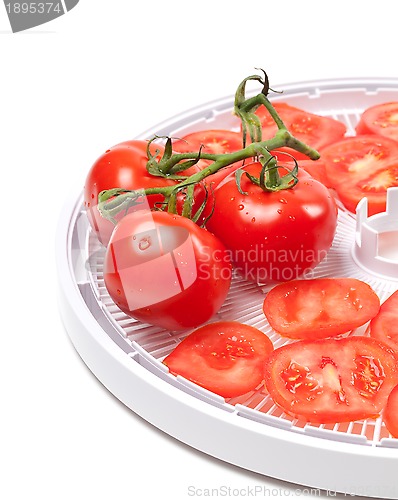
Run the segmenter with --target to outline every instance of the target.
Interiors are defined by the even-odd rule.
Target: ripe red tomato
[[[385,343],[398,354],[398,289],[382,304],[379,313],[370,323],[370,336]]]
[[[202,152],[208,154],[222,154],[235,152],[243,148],[242,134],[228,130],[214,129],[201,131],[193,132],[173,142],[173,150],[180,153],[193,152],[198,152],[202,146]],[[211,185],[213,189],[227,176],[241,166],[242,162],[239,162],[219,170],[219,171],[205,179],[207,186]],[[212,162],[205,160],[200,160],[197,165],[202,170]]]
[[[146,168],[147,160],[147,141],[133,140],[120,143],[110,148],[95,161],[87,176],[84,188],[84,203],[90,223],[102,244],[107,245],[111,234],[114,228],[114,224],[101,216],[97,208],[98,195],[101,191],[116,188],[132,190],[150,187],[175,185],[175,181],[151,175]],[[151,195],[147,200],[151,209],[157,203],[163,201],[163,197],[159,195]],[[157,149],[160,157],[165,150],[162,145],[151,143],[151,152],[154,156]]]
[[[363,325],[376,316],[380,308],[380,302],[377,295],[368,284],[356,279],[346,278],[323,278],[308,280],[293,280],[276,286],[268,292],[263,305],[264,312],[272,328],[282,336],[294,339],[318,339],[337,336],[348,332]]]
[[[292,188],[276,192],[266,192],[243,175],[241,179],[241,188],[244,194],[239,191],[236,182],[235,175],[231,175],[221,183],[215,191],[215,201],[214,212],[207,224],[208,229],[221,239],[229,251],[237,273],[247,279],[263,283],[285,281],[295,278],[310,270],[324,258],[332,243],[336,228],[337,210],[334,200],[326,187],[305,173],[300,172],[298,184]],[[261,164],[253,163],[243,169],[252,175],[259,176]],[[286,173],[281,168],[281,176]]]
[[[133,140],[118,144],[109,149],[97,159],[87,176],[84,191],[84,203],[90,223],[100,241],[106,246],[114,228],[114,224],[101,216],[97,208],[98,195],[101,191],[116,188],[129,190],[176,185],[179,181],[150,174],[147,170],[147,141]],[[209,206],[206,213],[199,219],[198,224],[203,222],[213,203],[212,194],[206,192],[203,186],[198,184],[195,189],[193,213],[199,208],[207,195]],[[158,193],[145,197],[149,208],[153,208],[158,204],[164,202],[164,197]],[[159,144],[151,143],[150,150],[153,155],[158,151],[156,158],[160,159],[164,152],[164,147]],[[177,212],[181,213],[184,200],[184,196],[181,192],[177,197]],[[179,175],[191,175],[199,170],[197,165],[183,172]],[[116,219],[120,220],[126,213],[119,213]]]
[[[263,368],[265,360],[273,350],[273,344],[265,334],[253,327],[236,322],[226,322],[212,323],[201,327],[186,337],[164,361],[172,373],[180,375],[213,392],[226,398],[239,396],[255,389],[263,380]]]
[[[368,204],[369,216],[386,210],[386,191],[389,187],[398,186],[398,142],[386,137],[371,135],[354,137],[349,137],[321,149],[321,157],[325,164],[326,174],[331,185],[336,191],[341,201],[348,210],[354,212],[359,201],[364,197],[368,197]]]
[[[398,360],[390,349],[382,343],[368,337],[352,337],[340,339],[329,339],[309,341],[298,341],[284,346],[275,350],[265,362],[265,384],[273,401],[288,414],[300,419],[315,423],[332,423],[345,422],[377,417],[385,406],[391,390],[398,382]]]
[[[273,105],[286,127],[293,136],[317,150],[331,143],[333,143],[343,138],[346,132],[346,127],[343,123],[331,118],[314,114],[292,106],[283,102],[274,102]],[[274,121],[265,107],[261,106],[256,112],[261,121],[264,140],[271,139],[277,131],[277,127]],[[305,155],[289,148],[282,148],[289,152],[297,159],[308,159]]]
[[[356,134],[375,134],[384,136],[392,139],[398,141],[398,102],[387,102],[389,103],[378,104],[368,108],[362,114],[356,128]]]
[[[383,412],[383,419],[387,429],[393,437],[398,438],[398,384],[391,392],[388,398],[386,406]]]
[[[223,245],[216,237],[187,218],[158,211],[143,211],[126,215],[117,224],[108,245],[104,265],[104,280],[109,294],[118,307],[127,314],[143,322],[162,327],[169,330],[179,330],[198,326],[207,321],[220,309],[228,293],[232,273],[229,258]]]

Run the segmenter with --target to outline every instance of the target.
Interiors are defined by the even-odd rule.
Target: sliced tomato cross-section
[[[318,339],[337,336],[348,332],[363,325],[376,316],[380,308],[379,298],[369,285],[359,280],[350,278],[320,278],[322,279],[293,280],[277,285],[267,293],[263,306],[264,312],[272,328],[282,336],[294,339]]]
[[[368,337],[352,337],[341,339],[328,339],[313,341],[298,341],[277,349],[270,355],[265,364],[265,384],[273,401],[288,414],[306,421],[316,423],[332,423],[345,422],[377,417],[385,406],[390,392],[398,382],[398,360],[394,354],[386,345]]]
[[[321,158],[325,165],[326,173],[330,186],[334,188],[345,207],[353,213],[359,201],[364,197],[368,197],[369,216],[386,210],[386,192],[389,187],[398,186],[398,142],[386,137],[371,135],[364,135],[355,137],[349,137],[328,146],[320,150]]]
[[[356,128],[357,134],[375,134],[384,136],[392,139],[398,141],[398,102],[386,102],[388,103],[377,104],[366,109],[362,114]]]
[[[226,321],[213,323],[200,327],[183,340],[164,360],[164,364],[168,366],[171,372],[184,377],[213,392],[224,397],[235,397],[255,389],[263,380],[263,368],[265,360],[273,350],[273,344],[267,336],[256,328],[237,322]]]

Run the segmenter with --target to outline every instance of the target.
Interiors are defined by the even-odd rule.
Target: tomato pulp
[[[217,394],[224,397],[233,397],[241,395],[255,389],[263,380],[263,368],[265,360],[273,350],[273,344],[267,336],[256,328],[236,322],[225,321],[211,323],[196,330],[183,340],[164,360],[164,364],[168,366],[171,372],[180,375]]]
[[[359,201],[365,196],[368,200],[368,212],[370,216],[386,210],[386,192],[389,187],[398,186],[398,142],[386,137],[371,135],[366,135],[355,137],[349,137],[321,149],[321,158],[325,165],[326,173],[330,186],[334,188],[345,207],[353,213]]]
[[[398,102],[388,102],[386,103],[378,104],[368,108],[363,112],[356,127],[356,132],[358,135],[363,134],[375,134],[384,136],[392,139],[398,141]]]
[[[393,350],[398,353],[398,291],[396,291],[382,304],[378,315],[370,322],[370,336],[387,344]]]
[[[368,284],[356,279],[346,278],[323,278],[308,280],[294,280],[277,285],[269,291],[265,299],[263,308],[266,316],[272,328],[282,336],[294,339],[317,339],[331,337],[346,333],[363,325],[376,316],[380,308],[380,302],[377,295]]]
[[[300,419],[315,423],[332,423],[345,422],[377,417],[385,406],[391,390],[398,382],[398,360],[394,354],[386,345],[368,337],[352,337],[347,338],[306,341],[298,341],[275,350],[265,362],[265,384],[273,401],[288,414]]]
[[[388,398],[386,406],[383,412],[383,419],[386,425],[387,429],[393,437],[398,438],[398,386],[396,386],[391,392]]]

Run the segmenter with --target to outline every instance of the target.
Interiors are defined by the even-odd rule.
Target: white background
[[[11,34],[4,7],[0,4],[0,124],[2,267],[0,272],[2,303],[0,345],[1,399],[0,455],[3,460],[0,483],[0,497],[8,500],[93,499],[99,500],[164,499],[182,500],[188,498],[188,487],[205,488],[225,486],[242,489],[260,485],[282,492],[277,496],[305,496],[306,490],[241,470],[205,456],[158,431],[123,406],[96,381],[75,352],[61,324],[57,309],[54,240],[59,211],[69,192],[79,193],[90,165],[109,146],[135,136],[162,120],[199,104],[233,93],[237,84],[257,67],[267,69],[272,87],[289,82],[338,77],[398,77],[397,50],[397,16],[396,1],[335,0],[331,2],[313,0],[273,2],[264,0],[241,2],[221,0],[179,1],[81,0],[75,9],[58,20],[23,33]]]

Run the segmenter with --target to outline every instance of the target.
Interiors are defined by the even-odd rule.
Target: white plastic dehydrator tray
[[[208,454],[251,471],[294,483],[336,492],[382,498],[398,498],[398,485],[395,480],[398,463],[398,439],[391,438],[383,423],[382,418],[334,425],[307,424],[286,415],[274,405],[262,386],[242,397],[226,400],[180,377],[175,377],[161,361],[189,331],[174,333],[141,323],[125,315],[112,302],[104,285],[103,274],[104,249],[90,229],[80,194],[67,203],[60,220],[57,239],[57,259],[59,275],[59,303],[64,324],[75,347],[88,367],[113,394],[132,410],[157,427],[181,441]],[[277,86],[284,92],[270,97],[275,101],[284,101],[312,112],[338,119],[347,125],[348,135],[352,135],[360,114],[367,106],[398,99],[398,79],[347,79]],[[358,258],[355,242],[361,235],[354,215],[341,208],[335,239],[326,259],[314,270],[313,277],[354,277],[369,283],[383,301],[398,288],[398,275],[380,274],[369,260]],[[139,137],[146,140],[154,135],[178,137],[199,129],[220,128],[239,129],[239,120],[232,114],[233,100],[232,96],[191,110],[157,126]],[[237,320],[256,327],[266,333],[277,348],[287,342],[271,330],[261,308],[268,288],[235,279],[222,309],[213,320]],[[398,211],[391,213],[392,227],[391,231],[398,231]],[[392,250],[389,255],[392,272],[398,258]],[[361,209],[361,220],[366,221],[366,207]],[[397,207],[397,203],[391,202],[390,209]]]

